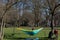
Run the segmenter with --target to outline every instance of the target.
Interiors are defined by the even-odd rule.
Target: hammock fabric
[[[32,36],[36,34],[44,28],[42,28],[35,30],[27,30],[19,28],[17,28],[17,29],[26,33],[27,34],[32,35]]]

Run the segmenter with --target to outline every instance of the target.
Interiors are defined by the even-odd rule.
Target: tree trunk
[[[2,19],[1,30],[1,40],[3,40],[3,19]]]
[[[51,13],[51,25],[50,23],[51,27],[50,25],[52,31],[54,28],[54,9]]]
[[[38,28],[38,24],[37,22],[37,26]]]

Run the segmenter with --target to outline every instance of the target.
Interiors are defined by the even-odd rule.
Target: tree
[[[54,18],[56,14],[55,13],[56,9],[60,6],[60,4],[57,4],[55,0],[47,0],[48,6],[49,8],[49,12],[51,16],[51,25],[50,23],[51,31],[55,30],[54,29],[54,25],[55,26],[54,22]],[[49,31],[49,33],[50,33],[50,32]],[[52,35],[51,36],[52,38]]]
[[[54,0],[52,1],[52,0],[47,0],[48,6],[49,6],[49,12],[51,14],[51,26],[50,26],[52,30],[54,28],[54,17],[56,15],[55,12],[57,8],[60,6],[60,4],[56,4],[56,1],[55,1]],[[54,2],[53,1],[54,1]]]
[[[40,10],[39,12],[40,8],[39,0],[32,0],[33,6],[34,4],[34,8],[33,12],[35,17],[34,18],[35,24],[34,25],[38,27],[39,17],[40,12],[39,14]]]
[[[9,6],[8,2],[9,4],[9,0],[6,5],[6,7],[5,5],[2,15],[3,13],[2,18],[1,29],[1,34],[0,37],[1,35],[1,40],[3,40],[4,34],[3,36],[4,33],[3,28],[4,24],[3,26],[4,22],[3,20],[4,16],[9,9],[18,2],[21,2],[17,0],[15,2],[10,4]]]

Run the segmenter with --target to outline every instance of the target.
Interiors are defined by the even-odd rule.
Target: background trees
[[[23,16],[26,16],[26,18],[29,20],[30,17],[28,17],[28,15],[31,16],[31,18],[34,18],[30,20],[34,20],[35,19],[35,21],[34,21],[35,24],[35,21],[39,20],[41,22],[46,20],[46,18],[50,20],[51,19],[51,11],[54,11],[54,13],[52,13],[52,14],[55,14],[55,18],[57,14],[60,14],[56,12],[59,12],[59,9],[60,7],[57,7],[59,5],[59,2],[58,1],[52,2],[51,0],[49,1],[47,0],[44,1],[44,0],[38,0],[36,1],[36,0],[33,0],[33,1],[31,0],[31,1],[27,0],[24,1],[24,0],[20,0],[20,2],[17,3],[18,5],[15,5],[13,6],[13,5],[11,5],[12,4],[17,1],[12,0],[12,3],[11,0],[9,0],[9,2],[5,4],[4,4],[4,2],[1,2],[0,5],[2,6],[0,7],[0,15],[1,15],[0,18],[0,20],[3,14],[2,11],[5,10],[6,7],[8,8],[10,4],[11,5],[13,7],[9,9],[9,11],[8,11],[5,16],[7,15],[8,16],[10,15],[12,17],[11,15],[13,15],[13,18],[11,20],[14,19],[15,20],[14,17],[14,15],[17,16],[17,19],[19,19],[19,17],[23,18]],[[54,10],[56,6],[57,7],[56,10]],[[7,20],[8,18],[6,19],[7,21],[9,20]],[[39,4],[37,5],[37,4]],[[19,15],[21,15],[19,16]],[[54,8],[54,9],[53,8]],[[18,16],[17,15],[18,15]],[[27,17],[28,17],[28,18]]]
[[[60,15],[59,10],[60,12],[60,1],[58,0],[0,0],[0,22],[1,28],[0,26],[1,31],[0,29],[1,33],[3,29],[3,24],[6,24],[6,26],[11,26],[9,25],[13,26],[17,25],[18,26],[24,25],[24,21],[26,25],[27,24],[26,26],[30,26],[28,25],[32,26],[45,26],[49,25],[51,28],[52,30],[54,27],[55,26],[60,26],[60,20],[59,22],[60,18],[59,20]],[[34,25],[32,25],[32,24],[33,24]]]

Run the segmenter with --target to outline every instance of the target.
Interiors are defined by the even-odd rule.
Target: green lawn
[[[31,38],[31,37],[31,36],[30,36],[21,31],[20,31],[15,28],[16,29],[10,28],[4,28],[4,33],[5,35],[4,40],[19,40],[19,39],[23,40],[25,38]],[[37,37],[41,39],[41,40],[45,40],[45,37],[48,37],[48,34],[50,30],[50,28],[45,28],[37,34],[33,36],[32,35],[33,38],[36,38]],[[21,27],[24,29],[31,30],[31,28],[29,27]],[[60,40],[60,30],[58,30],[59,32],[59,36],[58,40]],[[39,27],[36,27],[37,30]],[[60,29],[60,28],[59,27],[59,29]],[[16,31],[13,31],[14,30]],[[14,34],[14,35],[13,36],[13,34]]]

